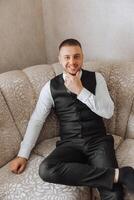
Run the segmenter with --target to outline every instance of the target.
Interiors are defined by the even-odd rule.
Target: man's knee
[[[39,169],[39,175],[41,179],[45,181],[50,182],[51,173],[53,165],[52,164],[49,160],[45,160],[40,164]]]

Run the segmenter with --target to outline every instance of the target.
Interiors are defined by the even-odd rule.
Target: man
[[[61,140],[56,143],[56,148],[41,164],[39,170],[39,174],[42,179],[49,182],[68,185],[77,186],[75,185],[97,187],[103,200],[123,200],[123,189],[122,185],[126,186],[129,190],[134,191],[134,172],[133,168],[129,167],[118,168],[117,160],[116,160],[114,148],[114,141],[112,135],[106,135],[106,132],[102,117],[109,118],[113,115],[114,106],[107,89],[106,82],[100,73],[90,72],[83,69],[83,54],[81,44],[76,39],[67,39],[60,44],[59,49],[59,61],[63,68],[63,73],[48,81],[42,89],[38,102],[29,122],[26,133],[19,152],[18,156],[11,162],[10,167],[11,171],[15,173],[20,173],[25,169],[30,153],[36,142],[44,122],[50,111],[52,106],[53,106],[60,122],[60,134]]]

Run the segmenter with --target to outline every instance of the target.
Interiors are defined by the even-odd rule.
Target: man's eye
[[[80,57],[81,56],[77,55],[76,54],[75,59],[79,59]]]
[[[66,60],[69,60],[70,57],[65,57]]]

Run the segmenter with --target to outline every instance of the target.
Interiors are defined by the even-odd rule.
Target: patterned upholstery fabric
[[[90,200],[90,191],[89,187],[74,187],[62,185],[55,184],[51,184],[46,182],[44,182],[39,178],[38,171],[39,165],[44,158],[36,155],[32,155],[28,165],[26,169],[22,174],[18,175],[16,175],[10,172],[8,168],[8,164],[1,168],[0,173],[0,200],[77,200]]]
[[[121,135],[119,136],[125,137],[127,125],[130,114],[132,110],[132,106],[134,95],[134,88],[133,90],[134,84],[134,68],[133,63],[125,63],[127,64],[114,65],[112,68],[110,76],[110,83],[111,93],[114,93],[115,110],[115,114],[114,118],[115,122],[115,127],[114,134]]]
[[[23,133],[26,130],[27,122],[29,119],[31,113],[34,108],[35,102],[34,91],[33,93],[32,87],[29,83],[26,76],[25,75],[22,71],[16,70],[17,71],[13,71],[1,74],[0,77],[0,85],[2,93],[4,97],[5,98],[14,121],[15,124],[19,132],[19,133]]]
[[[1,92],[0,93],[0,167],[7,163],[7,162],[15,156],[17,151],[19,150],[19,144],[21,141],[21,136],[20,136],[17,128],[14,123],[14,121],[10,112],[9,108],[5,99]],[[15,144],[17,145],[14,145]]]
[[[47,156],[55,149],[56,145],[56,141],[60,140],[59,139],[59,137],[53,137],[55,138],[48,139],[41,142],[34,148],[34,152],[39,155],[45,157]]]
[[[131,113],[130,111],[130,115],[128,121],[126,134],[127,138],[131,138],[134,139],[134,100],[133,98],[133,103]]]
[[[16,175],[10,172],[8,168],[8,163],[18,152],[20,143],[25,133],[28,122],[35,106],[41,89],[45,83],[56,75],[62,72],[62,67],[57,63],[50,65],[39,65],[30,67],[23,70],[16,70],[0,74],[0,168],[0,200],[39,200],[49,199],[52,200],[91,200],[91,193],[89,187],[68,187],[70,186],[52,184],[44,182],[38,177],[38,168],[41,161],[55,148],[55,144],[58,137],[59,124],[56,116],[53,110],[51,112],[43,127],[36,146],[33,151],[29,163],[25,172],[20,175]],[[134,63],[123,63],[117,64],[101,63],[93,61],[84,64],[85,69],[95,71],[101,72],[107,83],[110,93],[115,105],[115,111],[113,117],[109,120],[104,120],[108,133],[114,135],[116,154],[117,152],[117,158],[120,166],[129,165],[134,166],[133,154],[134,140],[134,72]],[[100,200],[100,198],[98,193],[94,189],[92,199]],[[130,200],[134,199],[134,196],[126,191],[126,200]]]

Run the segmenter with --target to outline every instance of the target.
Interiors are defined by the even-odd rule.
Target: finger
[[[14,173],[18,173],[18,167],[16,166],[12,167],[11,166],[11,171]]]
[[[23,166],[22,164],[18,170],[18,174],[22,173],[24,171],[25,167],[24,163]]]
[[[80,69],[78,72],[77,70],[76,76],[79,77],[80,73]]]

